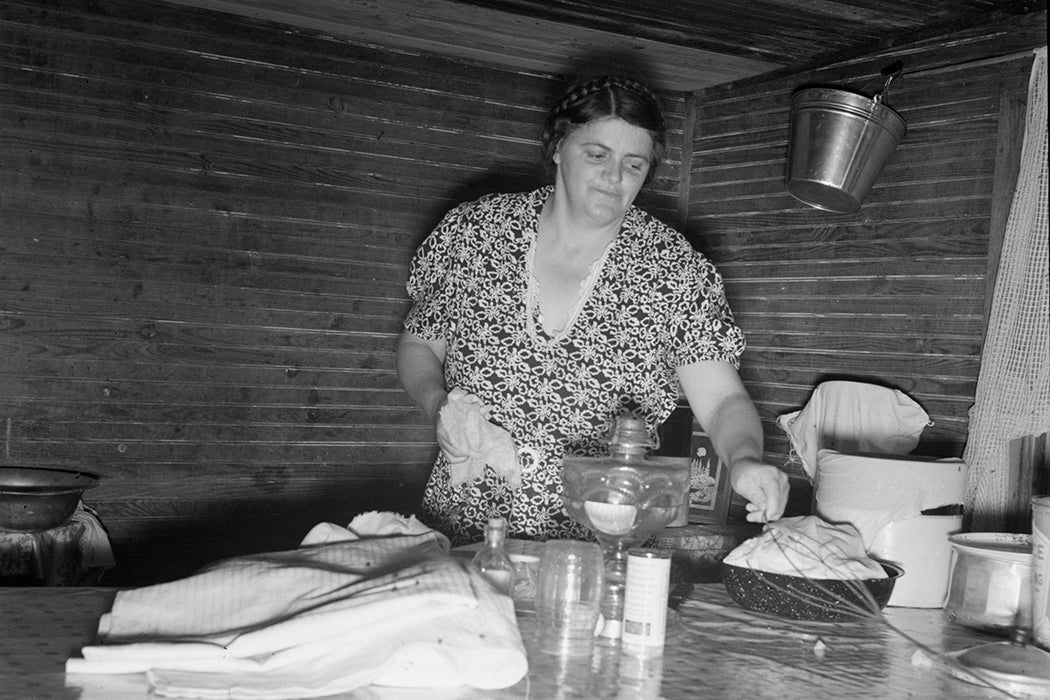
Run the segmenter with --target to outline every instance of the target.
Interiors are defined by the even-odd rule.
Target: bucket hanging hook
[[[882,69],[881,74],[883,80],[883,84],[881,88],[873,97],[873,101],[876,105],[881,103],[885,98],[893,81],[902,74],[904,65],[902,61],[897,61]]]

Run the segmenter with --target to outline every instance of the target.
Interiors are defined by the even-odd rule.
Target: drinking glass
[[[602,552],[598,544],[573,540],[547,541],[540,559],[535,601],[539,630],[539,648],[547,652],[571,656],[590,655],[592,647],[603,593],[604,566]]]
[[[516,606],[528,609],[534,609],[536,589],[540,557],[530,554],[511,552],[509,555],[514,568],[514,584],[512,596]]]

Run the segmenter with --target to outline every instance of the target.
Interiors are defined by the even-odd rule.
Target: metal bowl
[[[0,529],[19,531],[36,531],[49,529],[65,523],[75,511],[84,491],[98,485],[99,477],[84,472],[43,468],[15,466],[0,466]]]
[[[737,603],[749,610],[795,620],[826,621],[843,621],[858,620],[875,614],[886,606],[892,593],[896,580],[905,573],[900,567],[880,562],[887,574],[887,578],[846,580],[836,579],[819,579],[767,572],[722,563],[722,577],[726,590]]]

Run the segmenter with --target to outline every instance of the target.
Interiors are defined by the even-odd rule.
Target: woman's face
[[[616,224],[633,201],[644,183],[649,169],[653,143],[648,131],[613,116],[586,124],[572,131],[563,138],[553,157],[557,167],[557,190],[566,195],[570,209],[597,225]]]

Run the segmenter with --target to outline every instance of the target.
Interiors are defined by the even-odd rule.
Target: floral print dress
[[[550,186],[529,193],[493,195],[453,208],[420,247],[411,266],[408,290],[414,304],[404,323],[407,330],[426,340],[446,339],[445,379],[449,389],[458,387],[491,407],[491,421],[508,430],[519,448],[529,448],[539,459],[519,455],[524,484],[513,491],[489,469],[483,478],[453,487],[444,455],[440,451],[426,488],[421,517],[458,545],[482,540],[486,518],[498,515],[507,518],[510,536],[527,539],[588,538],[590,533],[562,509],[560,468],[563,455],[601,456],[607,453],[606,438],[618,413],[626,407],[645,419],[651,433],[674,411],[680,395],[676,367],[704,360],[726,361],[737,367],[745,343],[726,302],[722,281],[714,266],[677,232],[634,206],[626,212],[621,230],[582,285],[580,301],[569,325],[555,336],[545,333],[535,298],[532,263],[540,211],[553,190]]]

